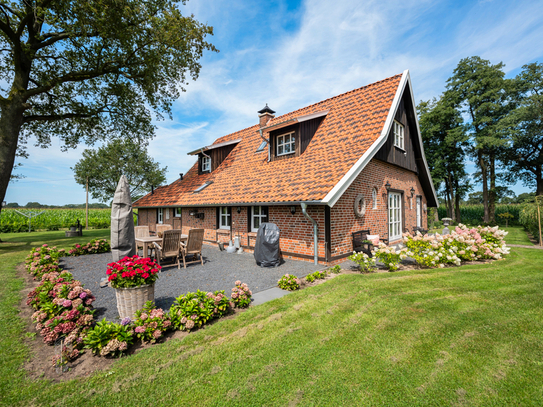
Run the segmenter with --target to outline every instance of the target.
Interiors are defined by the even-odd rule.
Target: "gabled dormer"
[[[220,165],[241,140],[242,139],[236,139],[203,147],[188,153],[188,155],[198,155],[198,174],[210,173],[217,169]]]
[[[261,128],[262,132],[266,134],[270,144],[270,161],[275,161],[297,157],[303,154],[320,125],[329,111],[327,110],[306,115],[302,115]]]

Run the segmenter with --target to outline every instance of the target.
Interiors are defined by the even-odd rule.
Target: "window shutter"
[[[252,207],[248,206],[247,209],[247,217],[248,215],[247,222],[247,232],[251,232],[252,230]]]
[[[216,229],[219,229],[220,227],[220,207],[217,207],[216,210]]]
[[[156,224],[160,223],[158,222],[159,218],[159,210],[157,207],[156,212],[156,219],[155,224]]]
[[[264,222],[269,222],[269,207],[267,206],[262,206],[261,209],[262,213],[265,214]]]

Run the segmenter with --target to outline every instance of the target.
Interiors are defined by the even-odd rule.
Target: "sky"
[[[156,137],[150,142],[148,150],[153,159],[168,168],[167,182],[171,183],[190,169],[195,160],[188,152],[212,143],[217,138],[258,123],[258,111],[267,104],[280,115],[402,72],[409,68],[416,102],[437,97],[444,91],[446,81],[461,59],[477,55],[494,63],[504,62],[506,77],[514,77],[526,63],[543,62],[543,49],[540,45],[543,37],[543,1],[437,1],[413,0],[391,1],[329,0],[256,2],[247,0],[192,0],[180,9],[185,15],[193,14],[197,20],[214,27],[214,35],[207,39],[219,49],[220,53],[206,52],[201,60],[202,68],[199,78],[186,86],[186,90],[173,105],[173,119],[156,122]],[[43,150],[28,143],[29,158],[20,160],[22,166],[13,170],[25,178],[9,184],[5,200],[23,205],[30,201],[50,205],[85,203],[85,190],[75,182],[72,169],[87,145],[62,153],[58,139],[54,139],[51,147]],[[517,194],[531,190],[519,184],[510,188]]]

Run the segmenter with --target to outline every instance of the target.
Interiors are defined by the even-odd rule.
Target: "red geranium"
[[[136,255],[132,257],[126,257],[114,263],[109,263],[107,271],[108,280],[113,288],[124,288],[135,287],[154,283],[158,277],[158,272],[161,268],[160,266],[149,258],[143,258]]]

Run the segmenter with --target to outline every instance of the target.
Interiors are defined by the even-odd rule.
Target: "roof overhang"
[[[386,142],[389,133],[394,120],[395,115],[406,87],[409,84],[410,95],[413,106],[416,106],[410,77],[409,70],[405,70],[402,75],[401,79],[381,133],[379,137],[372,145],[324,198],[323,202],[332,208],[347,189],[379,150]],[[434,188],[429,168],[425,157],[420,129],[417,116],[415,113],[415,119],[417,134],[421,148],[421,155],[425,166],[422,170],[427,172],[433,198],[438,203],[437,195]]]
[[[267,132],[280,129],[294,124],[299,123],[317,118],[325,116],[329,113],[329,110],[325,110],[314,113],[300,116],[281,122],[268,126],[262,127],[258,131]]]
[[[237,140],[226,141],[221,143],[213,144],[209,146],[205,146],[197,149],[186,154],[189,155],[196,155],[204,151],[212,150],[218,148],[234,144],[241,142],[241,139],[235,139]]]
[[[161,208],[172,208],[181,207],[185,208],[206,207],[229,206],[235,207],[238,206],[256,206],[254,205],[263,206],[290,206],[301,205],[302,202],[308,205],[325,205],[326,203],[319,201],[286,201],[284,202],[248,202],[226,203],[195,204],[185,205],[164,205],[142,206],[137,207],[138,209]]]

